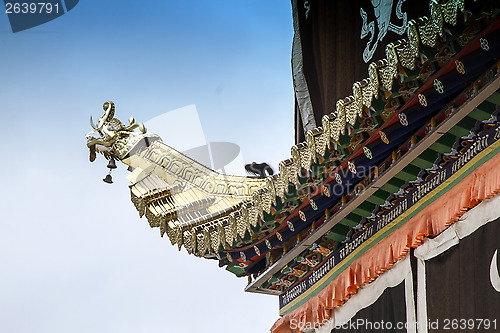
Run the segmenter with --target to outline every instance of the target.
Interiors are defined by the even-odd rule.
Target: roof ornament
[[[142,134],[146,134],[146,129],[142,123],[136,121],[131,117],[127,126],[124,126],[118,119],[114,118],[115,112],[115,104],[111,101],[106,101],[103,105],[104,112],[98,120],[97,124],[93,123],[92,115],[90,118],[90,124],[93,130],[86,134],[87,143],[90,153],[89,159],[92,163],[96,158],[96,153],[98,152],[104,155],[105,158],[109,160],[107,167],[110,173],[102,180],[109,184],[113,183],[111,175],[111,171],[117,168],[115,158],[121,159],[124,155],[123,148],[127,146],[125,143],[132,134],[133,130],[138,128]]]
[[[113,145],[120,139],[124,139],[130,136],[134,129],[139,128],[142,134],[146,134],[146,128],[142,123],[136,122],[133,117],[129,118],[129,124],[125,127],[118,119],[114,118],[115,110],[115,104],[111,101],[106,101],[103,105],[104,114],[99,118],[97,124],[94,124],[91,116],[90,120],[93,130],[86,134],[87,141],[87,146],[90,151],[90,161],[93,162],[96,158],[96,152],[103,154],[108,160],[115,156],[117,152],[113,150]],[[98,137],[93,137],[94,133],[98,135]]]
[[[261,163],[252,162],[251,164],[246,164],[245,167],[246,172],[252,176],[250,177],[253,177],[263,179],[274,174],[274,172],[271,166],[270,166],[266,163],[265,162]]]

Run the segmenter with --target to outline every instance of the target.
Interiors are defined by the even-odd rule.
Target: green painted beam
[[[491,103],[487,101],[486,101],[482,103],[475,109],[469,114],[469,116],[477,120],[483,121],[489,119],[496,109],[496,104]]]
[[[386,199],[389,197],[390,193],[380,189],[378,190],[366,199],[366,201],[370,202],[377,205],[381,205],[385,203]]]
[[[360,216],[354,213],[350,213],[339,222],[339,223],[349,227],[354,227],[358,225],[361,221],[362,220],[362,216]]]
[[[488,101],[497,105],[500,105],[500,94],[498,90],[497,92],[495,92],[486,99]]]
[[[350,228],[344,225],[340,224],[336,224],[326,236],[328,238],[332,239],[336,241],[344,241],[347,235],[350,230]]]
[[[417,166],[421,169],[427,169],[432,167],[439,153],[435,151],[430,149],[427,149],[421,154],[411,162],[411,165]]]
[[[448,132],[458,137],[461,137],[469,135],[470,130],[474,127],[477,121],[477,120],[468,116],[466,116],[452,128]]]
[[[402,180],[407,181],[412,181],[416,179],[417,178],[417,174],[419,173],[421,169],[417,167],[412,165],[409,165],[406,167],[398,173],[395,177]]]
[[[375,207],[375,204],[368,202],[366,202],[366,201],[361,204],[355,209],[352,212],[363,217],[366,217],[371,216],[372,213]]]
[[[328,238],[334,240],[338,242],[341,242],[345,240],[346,239],[346,235],[343,235],[332,232],[326,234],[326,238]]]
[[[449,153],[452,151],[452,147],[456,141],[457,137],[449,133],[445,133],[444,135],[429,147],[430,149],[438,152],[444,154]]]
[[[385,184],[381,187],[384,191],[386,191],[390,193],[394,193],[398,192],[401,187],[405,182],[405,181],[396,178],[392,178]]]

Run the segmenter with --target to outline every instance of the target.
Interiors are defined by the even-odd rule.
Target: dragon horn
[[[97,127],[93,122],[92,116],[90,116],[90,123],[92,128],[94,129],[98,128]]]

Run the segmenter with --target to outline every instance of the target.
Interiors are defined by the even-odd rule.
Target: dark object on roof
[[[250,174],[257,178],[266,178],[266,177],[274,174],[274,172],[272,168],[266,163],[265,162],[261,163],[252,162],[251,164],[246,164],[245,166],[245,170]]]

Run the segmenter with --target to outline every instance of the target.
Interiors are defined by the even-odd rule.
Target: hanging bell
[[[111,184],[113,183],[111,174],[109,174],[102,180],[106,183]]]
[[[112,169],[116,169],[117,167],[115,163],[115,160],[111,157],[108,163],[107,168]]]

